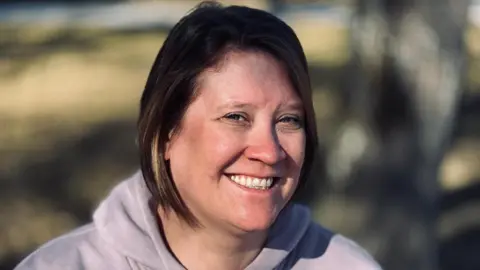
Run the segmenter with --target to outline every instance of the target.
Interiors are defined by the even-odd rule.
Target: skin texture
[[[178,260],[189,269],[236,269],[243,268],[251,262],[261,249],[266,237],[268,229],[275,220],[278,214],[292,196],[297,186],[304,158],[306,138],[303,122],[303,105],[292,86],[282,65],[275,58],[260,52],[230,52],[225,58],[224,62],[215,69],[205,71],[200,77],[198,95],[186,112],[180,126],[180,131],[173,136],[168,144],[165,156],[170,162],[172,176],[182,198],[203,226],[196,229],[189,228],[171,213],[159,212],[167,242]],[[275,186],[268,190],[255,190],[244,188],[231,181],[228,176],[233,174],[260,177],[279,177]],[[198,258],[191,254],[201,254]]]

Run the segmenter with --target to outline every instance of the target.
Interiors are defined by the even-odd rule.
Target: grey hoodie
[[[124,270],[184,269],[171,254],[166,247],[159,232],[155,216],[149,205],[150,194],[144,182],[140,171],[130,178],[119,184],[99,206],[93,217],[93,222],[45,244],[22,261],[14,270]],[[365,251],[353,242],[339,235],[335,235],[312,221],[308,209],[299,205],[291,204],[282,210],[271,229],[266,245],[255,259],[247,268],[248,270],[267,269],[321,269],[376,270],[381,268]]]

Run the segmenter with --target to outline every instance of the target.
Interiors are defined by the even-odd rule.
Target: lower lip
[[[268,194],[274,191],[278,186],[278,179],[275,181],[274,182],[270,188],[266,189],[261,189],[249,188],[239,184],[231,180],[229,176],[225,175],[230,183],[231,183],[245,191],[252,192],[250,193],[264,194]]]

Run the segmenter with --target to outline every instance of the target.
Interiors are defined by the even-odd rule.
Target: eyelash
[[[230,113],[228,114],[223,117],[229,120],[237,122],[244,121],[248,121],[247,117],[239,113]],[[234,118],[237,117],[243,118],[243,120],[237,119]]]
[[[298,129],[302,127],[303,127],[303,122],[299,117],[293,116],[285,116],[281,118],[280,118],[278,122],[281,123],[289,125],[291,124],[295,126],[294,129]],[[248,124],[248,118],[240,113],[230,113],[226,115],[225,114],[224,118],[230,121],[236,122],[238,124]]]
[[[303,127],[303,122],[301,118],[296,116],[285,116],[280,119],[280,122],[288,124],[290,124],[294,125],[296,129]],[[288,121],[285,121],[286,120]]]

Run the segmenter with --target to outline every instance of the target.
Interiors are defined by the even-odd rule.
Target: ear
[[[171,147],[172,141],[173,131],[174,130],[170,131],[168,136],[168,140],[165,144],[164,159],[164,160],[168,161],[170,158]]]
[[[164,155],[164,160],[167,161],[170,159],[170,146],[171,144],[169,140],[167,143],[166,141]]]

